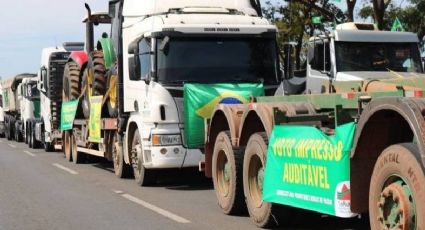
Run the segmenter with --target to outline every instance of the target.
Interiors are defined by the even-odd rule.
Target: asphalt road
[[[47,153],[40,149],[28,149],[26,145],[22,143],[10,142],[5,139],[0,139],[0,230],[35,230],[56,229],[60,230],[75,229],[133,229],[257,229],[250,221],[248,215],[236,216],[227,216],[222,214],[216,203],[212,182],[194,170],[172,170],[164,172],[157,185],[150,187],[140,187],[131,179],[119,179],[114,176],[112,164],[95,158],[89,163],[76,165],[66,161],[62,153],[58,152]],[[359,230],[370,229],[365,220],[353,219],[343,219],[324,217],[319,214],[310,212],[298,212],[298,216],[287,229],[300,230],[322,229],[331,230],[354,229]]]

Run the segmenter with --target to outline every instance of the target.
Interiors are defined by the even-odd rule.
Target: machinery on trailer
[[[31,120],[39,118],[40,114],[40,96],[39,92],[37,88],[37,77],[33,77],[31,78],[27,78],[23,79],[21,83],[18,86],[17,92],[18,98],[20,102],[20,119],[15,121],[15,140],[19,142],[23,140],[28,143],[30,132],[28,132],[29,126],[28,124]]]
[[[5,130],[7,139],[10,140],[15,139],[15,122],[21,119],[20,101],[18,95],[18,86],[22,81],[23,79],[28,78],[32,78],[36,76],[35,74],[24,73],[16,76],[10,79],[6,79],[1,82],[2,86],[3,98],[2,96],[4,114]]]
[[[183,91],[184,83],[230,83],[224,87],[238,88],[236,83],[246,83],[265,88],[268,95],[272,95],[276,90],[280,76],[276,42],[276,28],[261,16],[261,10],[257,0],[217,1],[167,1],[163,0],[147,1],[124,0],[109,2],[109,13],[112,29],[110,39],[105,33],[94,49],[93,38],[93,24],[108,22],[107,18],[98,14],[89,14],[86,20],[88,40],[86,53],[72,53],[65,72],[64,81],[73,82],[83,81],[82,85],[70,85],[66,95],[69,100],[75,99],[84,94],[82,101],[83,114],[78,113],[71,130],[65,132],[65,154],[76,163],[83,154],[91,154],[113,159],[116,176],[121,177],[132,170],[136,180],[141,186],[154,182],[157,171],[164,168],[196,167],[204,157],[202,152],[203,144],[202,121],[193,125],[190,132],[185,119],[190,113],[185,113]],[[197,141],[202,143],[192,143],[192,136],[186,134],[198,130]],[[207,114],[213,104],[218,102],[212,99],[212,104],[199,113]],[[97,111],[103,105],[101,112],[90,114],[95,106]],[[240,97],[241,101],[250,101],[245,97]],[[92,138],[90,133],[98,129]]]
[[[417,36],[412,33],[352,30],[345,30],[343,25],[327,37],[312,38],[307,79],[307,95],[285,95],[269,97],[257,97],[255,102],[245,105],[218,105],[207,123],[207,133],[205,151],[205,171],[207,176],[212,177],[218,202],[223,211],[248,209],[252,221],[259,227],[290,224],[297,207],[339,217],[351,217],[359,213],[369,213],[371,229],[418,229],[425,224],[424,188],[425,144],[424,95],[425,81],[419,53]],[[279,92],[285,94],[286,90]]]
[[[41,66],[39,70],[37,78],[40,101],[40,117],[28,120],[29,147],[35,148],[41,146],[47,151],[52,151],[56,149],[62,149],[62,133],[60,129],[61,109],[63,86],[62,78],[63,76],[64,67],[69,57],[71,51],[82,50],[84,46],[84,43],[72,42],[66,42],[61,46],[43,48],[41,55]]]

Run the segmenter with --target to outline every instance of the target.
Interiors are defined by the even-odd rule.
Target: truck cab
[[[308,55],[306,93],[324,93],[329,90],[329,87],[324,86],[322,82],[363,80],[376,79],[406,78],[416,76],[423,73],[423,66],[421,60],[418,44],[418,39],[415,33],[382,31],[377,30],[373,24],[346,23],[338,25],[334,31],[330,34],[323,35],[312,37],[309,42]]]
[[[125,0],[127,1],[110,1],[110,14],[112,18],[112,38],[115,48],[122,48],[122,81],[124,86],[120,96],[120,110],[128,115],[124,145],[126,163],[132,163],[135,169],[135,159],[143,162],[141,167],[148,169],[184,167],[194,167],[205,158],[200,148],[188,148],[184,134],[185,124],[184,114],[194,111],[185,111],[183,93],[185,84],[190,83],[212,84],[217,83],[263,83],[266,95],[272,95],[277,88],[281,77],[276,39],[277,28],[260,16],[261,12],[255,2],[247,0],[229,1],[166,1],[162,0],[150,1]],[[134,138],[136,130],[140,137],[140,148],[134,145]],[[142,150],[137,156],[130,154],[135,147]],[[122,44],[118,43],[121,34],[115,31],[122,31]]]
[[[52,151],[55,149],[55,145],[60,146],[62,137],[62,134],[60,130],[60,118],[62,98],[62,88],[63,84],[62,80],[64,67],[69,57],[70,52],[76,50],[82,50],[84,45],[83,43],[73,42],[66,42],[61,46],[44,48],[41,53],[41,63],[37,78],[37,88],[40,92],[40,118],[33,121],[31,130],[33,137],[33,141],[32,146],[42,145],[46,151]]]
[[[34,78],[29,78],[23,79],[21,83],[18,86],[17,92],[18,98],[20,102],[20,109],[21,119],[18,121],[16,121],[16,131],[17,139],[19,140],[23,139],[27,143],[29,139],[28,125],[30,120],[34,119],[39,118],[40,114],[40,94],[37,88],[37,77],[32,77]]]

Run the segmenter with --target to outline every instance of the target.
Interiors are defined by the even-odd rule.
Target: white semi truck
[[[18,99],[20,102],[20,116],[19,120],[16,120],[15,125],[15,140],[19,142],[23,140],[27,143],[30,139],[30,133],[28,132],[29,126],[29,121],[40,117],[40,101],[39,92],[37,88],[37,77],[33,77],[31,78],[27,78],[23,79],[21,83],[18,85],[17,92]]]
[[[189,148],[185,142],[185,114],[194,111],[184,111],[183,98],[185,83],[237,83],[250,82],[263,83],[266,95],[274,94],[280,79],[278,52],[276,41],[277,28],[261,16],[261,9],[258,1],[251,0],[188,0],[184,1],[148,0],[115,0],[109,2],[109,15],[112,28],[110,38],[105,34],[95,47],[93,43],[93,24],[107,23],[107,15],[93,14],[89,11],[89,15],[85,21],[88,26],[86,53],[72,53],[65,71],[64,82],[82,82],[82,85],[71,85],[66,96],[69,100],[78,98],[81,93],[89,94],[89,98],[96,95],[104,95],[104,105],[100,122],[102,130],[102,137],[100,142],[89,141],[89,118],[75,119],[72,130],[65,132],[65,154],[70,161],[78,162],[85,153],[113,159],[116,176],[122,177],[132,171],[138,184],[145,185],[155,181],[155,174],[158,170],[166,168],[197,167],[204,157],[202,147]]]
[[[40,117],[28,121],[29,125],[30,141],[29,143],[30,147],[35,148],[42,146],[47,151],[53,151],[56,149],[62,149],[62,133],[59,126],[60,124],[60,118],[62,98],[62,78],[64,67],[71,51],[83,49],[84,43],[66,42],[61,46],[50,47],[42,49],[41,58],[41,66],[37,75],[37,88],[40,93]]]

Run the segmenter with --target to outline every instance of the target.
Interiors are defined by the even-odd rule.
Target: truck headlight
[[[153,134],[152,137],[152,145],[156,146],[173,145],[181,145],[182,143],[180,134],[165,135],[159,134]]]

